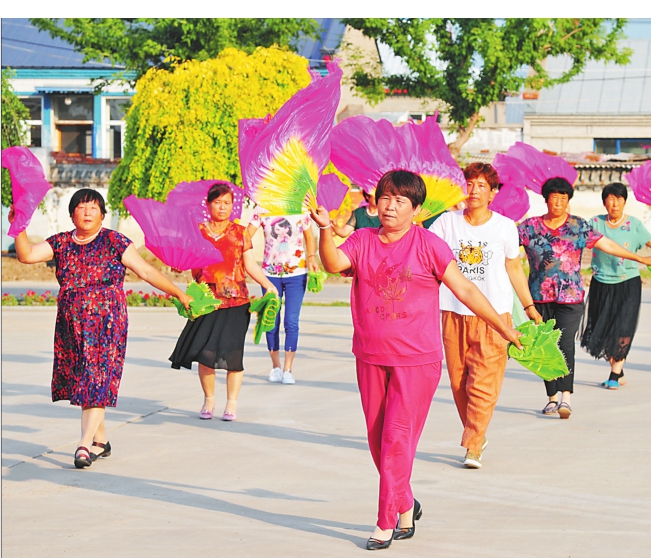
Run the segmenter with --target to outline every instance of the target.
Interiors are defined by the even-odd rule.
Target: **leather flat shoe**
[[[111,446],[109,441],[105,442],[107,443],[92,442],[92,446],[102,448],[102,451],[98,453],[91,452],[90,457],[91,461],[95,461],[99,458],[105,458],[111,456]]]
[[[83,446],[79,446],[76,450],[74,458],[74,463],[75,467],[79,469],[90,466],[92,463],[91,455],[88,449]]]
[[[370,537],[367,541],[366,548],[368,550],[379,550],[388,548],[391,544],[394,537],[394,532],[388,540],[384,541]]]
[[[414,523],[412,527],[403,528],[397,527],[394,533],[393,540],[405,540],[413,537],[415,533],[415,521],[419,520],[422,516],[422,508],[419,502],[414,498],[414,511],[413,513]]]

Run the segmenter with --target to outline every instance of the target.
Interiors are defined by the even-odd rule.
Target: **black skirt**
[[[628,354],[637,328],[641,301],[641,280],[639,276],[618,283],[612,284],[601,283],[593,278],[591,282],[587,299],[586,312],[582,321],[580,332],[581,346],[591,355],[595,358],[613,358],[616,362],[625,359]]]
[[[172,354],[169,358],[172,368],[178,369],[182,367],[191,369],[193,361],[214,369],[223,369],[229,371],[243,371],[243,351],[251,315],[249,311],[250,303],[244,305],[216,310],[193,321],[188,321],[179,338]]]

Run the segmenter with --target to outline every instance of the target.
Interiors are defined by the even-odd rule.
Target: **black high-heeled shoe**
[[[79,446],[75,452],[74,459],[74,463],[75,467],[80,469],[91,465],[92,461],[89,450],[83,446]]]
[[[395,532],[392,532],[391,536],[388,540],[384,541],[370,537],[367,541],[366,548],[368,550],[379,550],[388,548],[391,544],[394,537]]]
[[[413,537],[415,533],[415,522],[421,518],[422,514],[422,508],[419,502],[414,498],[413,527],[403,528],[397,527],[394,533],[393,540],[405,540]]]
[[[109,441],[105,442],[107,443],[92,442],[92,446],[103,448],[101,452],[96,454],[91,451],[90,456],[91,461],[95,461],[99,458],[103,458],[111,456],[111,446]]]

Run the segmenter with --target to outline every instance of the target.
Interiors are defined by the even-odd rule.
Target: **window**
[[[105,114],[107,117],[108,123],[107,127],[108,135],[106,144],[108,152],[107,157],[113,160],[122,158],[123,154],[123,149],[125,126],[124,118],[131,104],[131,99],[122,97],[120,98],[110,98],[106,99],[106,110]]]
[[[31,97],[23,97],[19,99],[29,111],[29,119],[25,121],[28,133],[28,145],[31,147],[42,147],[42,97],[38,96],[33,96]]]
[[[595,153],[612,154],[624,153],[639,154],[651,154],[651,138],[647,139],[612,139],[595,139]]]
[[[54,111],[54,117],[58,138],[58,149],[66,153],[74,153],[84,155],[92,155],[93,102],[93,94],[70,94],[53,96],[52,103]]]

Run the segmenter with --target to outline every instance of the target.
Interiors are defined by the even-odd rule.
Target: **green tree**
[[[216,57],[223,49],[233,47],[251,54],[259,46],[268,47],[274,45],[292,47],[299,37],[317,38],[322,30],[316,20],[308,18],[69,18],[61,19],[31,18],[32,24],[54,37],[60,38],[74,46],[75,50],[84,54],[84,61],[103,61],[107,59],[115,66],[122,66],[126,69],[119,77],[132,85],[152,67],[170,68],[170,59],[188,60],[193,59],[202,61]]]
[[[14,146],[26,144],[26,130],[22,121],[29,119],[29,111],[18,98],[15,94],[10,82],[11,74],[9,70],[3,70],[1,80],[2,86],[2,121],[1,125],[2,131],[2,149]],[[9,207],[13,202],[10,175],[8,169],[2,168],[1,182],[2,200],[2,206]]]
[[[298,90],[307,86],[310,81],[307,59],[285,49],[259,47],[251,55],[229,47],[216,58],[204,61],[177,61],[169,70],[152,68],[137,83],[135,96],[126,117],[125,156],[111,176],[108,197],[111,207],[125,214],[123,199],[131,194],[164,201],[169,191],[179,182],[221,178],[241,185],[238,152],[238,119],[261,118],[274,113]]]
[[[410,96],[423,99],[440,99],[447,105],[444,109],[458,137],[449,147],[456,157],[480,120],[480,109],[526,87],[538,90],[568,81],[581,72],[588,60],[613,61],[618,64],[627,64],[632,51],[618,47],[618,40],[623,38],[624,19],[575,18],[533,19],[516,18],[498,19],[458,18],[425,19],[421,18],[358,19],[342,20],[366,36],[389,46],[404,62],[409,69],[405,73],[386,75],[369,69],[360,61],[354,62],[352,80],[357,90],[371,102],[376,103],[384,98],[386,89],[407,89]],[[545,58],[566,55],[571,59],[571,67],[560,76],[551,76],[545,69]]]

